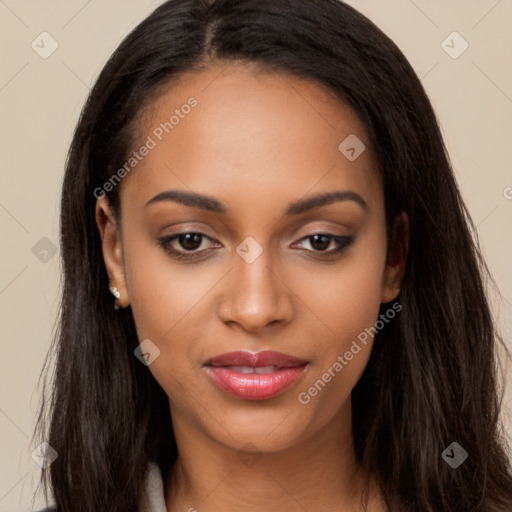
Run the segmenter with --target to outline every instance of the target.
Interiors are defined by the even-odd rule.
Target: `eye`
[[[328,233],[316,233],[302,238],[298,243],[302,241],[308,241],[310,246],[313,249],[305,249],[317,253],[322,253],[326,255],[330,255],[341,252],[352,244],[355,239],[352,237],[335,235]],[[328,250],[330,246],[332,249]]]
[[[208,253],[212,248],[204,247],[203,242],[208,239],[219,247],[220,245],[203,233],[199,232],[183,232],[164,237],[157,240],[157,244],[161,247],[174,258],[182,260],[200,257],[200,253]],[[304,237],[294,245],[300,244],[303,241],[308,241],[311,248],[305,250],[327,256],[341,252],[352,244],[355,239],[352,237],[336,235],[328,233],[316,233]]]
[[[214,241],[204,234],[199,232],[182,232],[158,239],[157,243],[172,256],[179,259],[194,258],[200,253],[207,252],[207,248],[202,247],[204,239]]]

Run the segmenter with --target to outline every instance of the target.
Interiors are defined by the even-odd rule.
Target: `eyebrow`
[[[167,190],[156,195],[146,203],[145,207],[157,203],[167,201],[172,201],[183,205],[189,207],[197,208],[216,213],[227,214],[228,210],[227,206],[213,197],[194,192],[179,190]],[[368,205],[364,199],[358,194],[352,191],[333,191],[303,198],[289,204],[284,212],[286,216],[296,215],[317,208],[337,202],[347,201],[351,201],[360,205],[364,210],[368,210]]]

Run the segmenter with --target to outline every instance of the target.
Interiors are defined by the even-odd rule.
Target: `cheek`
[[[176,398],[181,404],[180,409],[187,409],[186,404],[190,402],[190,386],[186,383],[197,383],[200,363],[196,365],[197,355],[197,340],[202,339],[199,324],[197,305],[208,291],[209,280],[204,281],[198,280],[195,288],[183,274],[176,272],[171,279],[162,271],[148,265],[145,269],[134,273],[132,277],[130,293],[132,311],[139,341],[149,339],[158,347],[159,355],[148,368],[172,402]]]
[[[212,313],[211,293],[227,271],[219,265],[182,265],[172,262],[164,250],[145,241],[143,235],[125,230],[125,268],[132,311],[139,341],[150,339],[161,352],[147,368],[165,392],[169,400],[174,422],[178,416],[186,419],[187,423],[201,429],[209,418],[223,415],[223,402],[217,403],[215,413],[209,414],[206,408],[209,404],[204,399],[204,391],[209,384],[202,370],[201,346],[211,340],[215,317]]]
[[[373,340],[374,328],[378,317],[381,304],[382,280],[386,247],[385,234],[380,230],[376,230],[373,236],[364,237],[344,257],[336,267],[323,268],[307,275],[300,282],[301,290],[296,293],[305,298],[308,309],[306,314],[310,324],[308,332],[314,332],[313,325],[317,327],[309,375],[301,389],[297,400],[315,411],[314,415],[320,423],[333,415],[342,403],[347,399],[363,372],[370,356]]]
[[[170,397],[185,395],[183,386],[197,378],[202,361],[198,350],[204,339],[214,315],[206,315],[211,292],[225,273],[225,269],[207,265],[179,265],[171,261],[165,251],[145,240],[143,236],[127,229],[125,233],[125,268],[129,297],[138,337],[141,342],[149,338],[161,352],[148,368]]]
[[[325,338],[339,339],[338,350],[345,343],[351,340],[367,327],[373,325],[376,321],[381,303],[383,274],[384,270],[386,245],[385,234],[382,229],[375,229],[361,237],[347,251],[334,266],[315,266],[314,272],[306,272],[296,282],[300,284],[297,292],[311,310],[312,315],[317,317]]]
[[[140,227],[127,225],[124,238],[124,261],[128,293],[139,337],[154,337],[161,340],[173,337],[175,331],[183,328],[184,323],[189,327],[195,326],[193,319],[201,302],[221,276],[220,270],[208,265],[180,264],[170,259],[167,253]]]

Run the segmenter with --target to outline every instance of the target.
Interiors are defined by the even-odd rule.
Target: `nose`
[[[272,268],[272,264],[264,251],[253,263],[248,263],[235,255],[234,267],[226,283],[220,307],[219,314],[222,321],[227,324],[235,324],[247,332],[255,333],[263,330],[268,326],[285,325],[290,322],[293,316],[293,294],[290,289],[290,284],[284,282],[276,268]]]

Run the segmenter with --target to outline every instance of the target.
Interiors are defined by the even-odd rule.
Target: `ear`
[[[129,299],[126,282],[123,260],[122,243],[120,226],[118,226],[112,209],[108,201],[107,197],[104,195],[97,199],[95,213],[96,221],[100,234],[102,246],[103,257],[109,280],[110,286],[117,288],[120,294],[120,298],[115,301],[117,308],[122,307],[127,307],[129,304]]]
[[[383,276],[381,303],[386,303],[396,299],[400,291],[404,274],[409,240],[409,221],[407,213],[403,212],[400,216],[395,218],[386,265]]]

